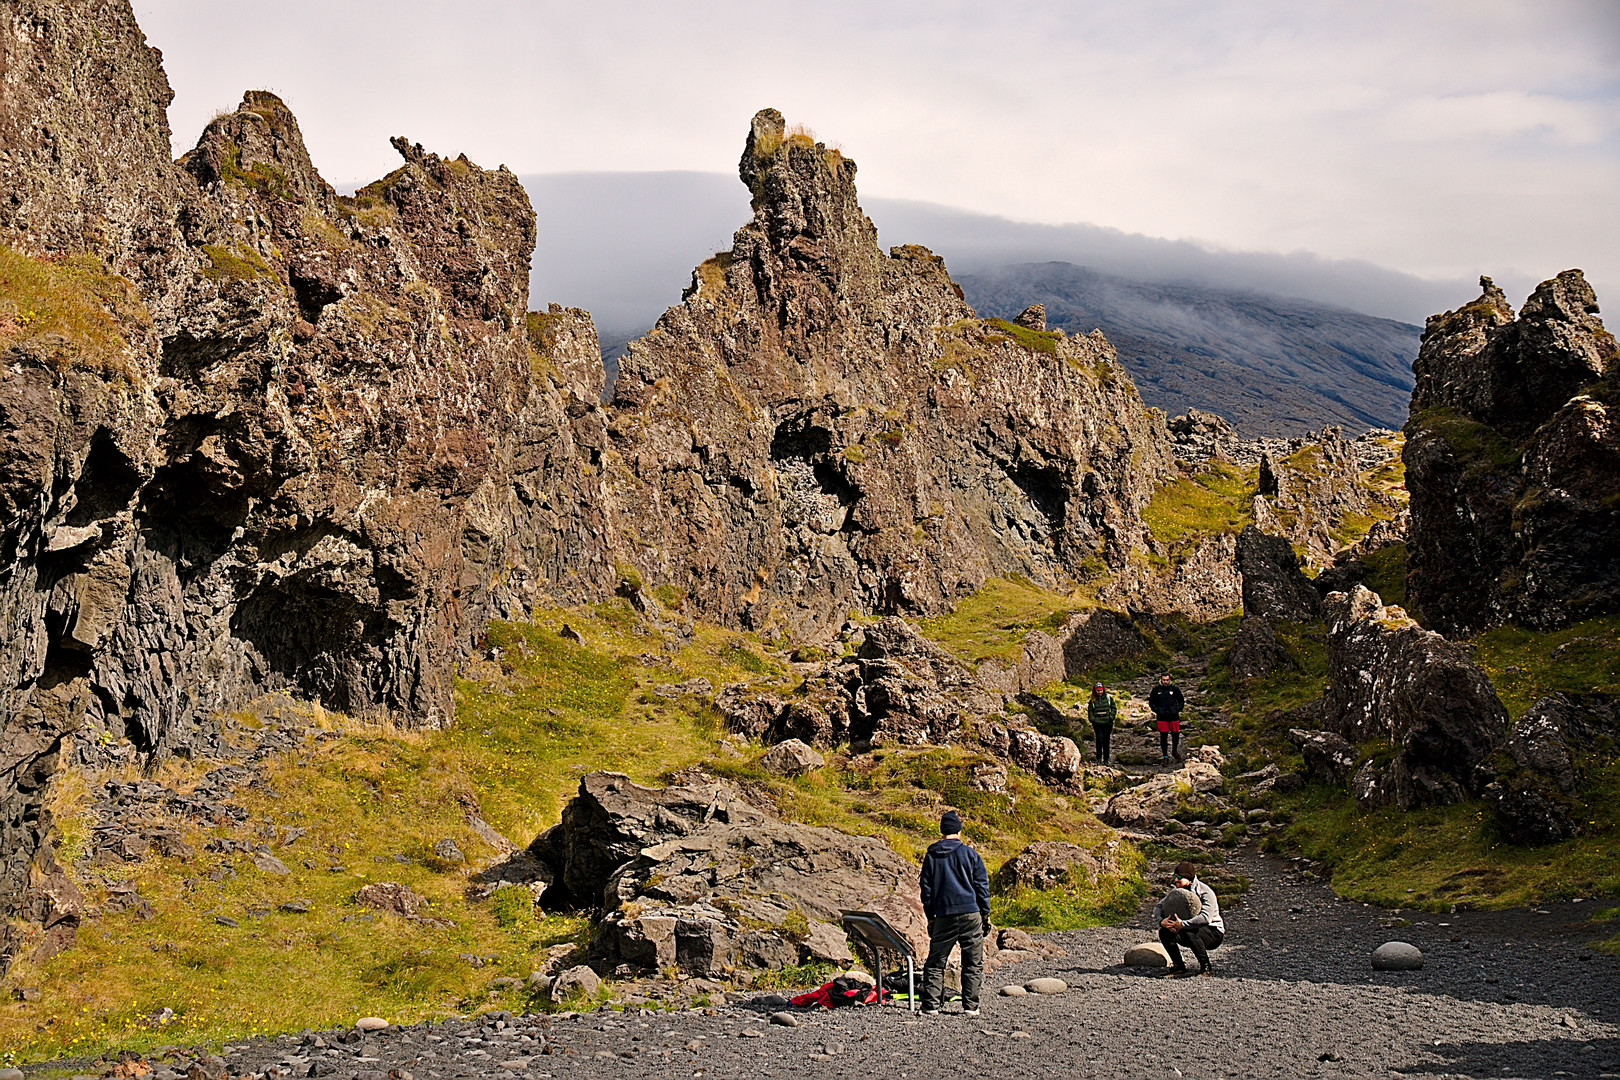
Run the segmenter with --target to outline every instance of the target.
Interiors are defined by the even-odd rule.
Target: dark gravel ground
[[[229,1072],[260,1074],[279,1065],[302,1077],[315,1062],[331,1063],[330,1080],[454,1080],[461,1077],[564,1078],[644,1077],[774,1078],[807,1076],[908,1078],[1017,1076],[1198,1078],[1325,1077],[1620,1077],[1620,959],[1591,949],[1604,932],[1587,923],[1602,903],[1562,903],[1527,912],[1412,914],[1410,927],[1381,929],[1391,912],[1344,901],[1281,859],[1247,854],[1233,858],[1230,868],[1254,879],[1245,903],[1227,912],[1228,942],[1214,953],[1215,978],[1159,979],[1119,965],[1126,947],[1151,938],[1146,911],[1134,925],[1051,934],[1069,955],[992,972],[981,1018],[915,1016],[897,1007],[797,1012],[798,1027],[778,1026],[767,1018],[781,1005],[743,997],[717,1013],[599,1013],[395,1028],[323,1050],[287,1036],[231,1049]],[[1427,964],[1419,972],[1373,973],[1369,953],[1386,940],[1405,940],[1424,950]],[[1065,980],[1071,989],[1055,996],[995,997],[995,987],[1049,975]]]

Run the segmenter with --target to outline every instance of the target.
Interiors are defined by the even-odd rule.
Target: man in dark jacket
[[[982,977],[983,939],[990,933],[989,886],[986,866],[976,851],[961,841],[962,822],[956,810],[947,811],[941,818],[940,829],[943,838],[931,845],[923,860],[920,882],[921,901],[929,922],[930,950],[922,974],[922,1011],[925,1016],[937,1016],[941,1009],[945,968],[953,946],[961,946],[963,1016],[978,1016]]]
[[[1168,764],[1173,753],[1176,760],[1182,760],[1180,749],[1180,715],[1185,706],[1185,699],[1181,689],[1171,681],[1170,674],[1161,674],[1159,682],[1150,693],[1147,704],[1154,715],[1159,738],[1163,763]]]

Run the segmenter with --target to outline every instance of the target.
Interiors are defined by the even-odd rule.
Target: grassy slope
[[[992,659],[1014,662],[1021,656],[1024,639],[1031,629],[1051,630],[1063,625],[1072,613],[1091,605],[1077,594],[1067,595],[1044,588],[1017,574],[990,579],[979,591],[959,602],[950,613],[923,621],[920,626],[923,633],[971,668]]]
[[[961,748],[890,749],[859,759],[830,754],[829,767],[791,782],[766,775],[756,764],[765,748],[722,739],[713,707],[695,696],[666,701],[652,686],[702,675],[718,686],[747,679],[790,692],[790,675],[751,640],[704,625],[669,667],[641,665],[640,657],[661,651],[662,641],[618,601],[588,610],[541,613],[532,624],[496,624],[487,635],[503,661],[473,661],[459,685],[456,726],[440,732],[402,732],[318,714],[340,733],[268,761],[268,790],[242,789],[236,797],[252,814],[244,829],[189,827],[186,838],[198,854],[188,861],[158,857],[89,874],[88,900],[104,905],[107,881],[129,881],[151,902],[155,915],[146,922],[127,911],[88,920],[75,947],[41,965],[19,962],[7,983],[41,988],[41,1000],[0,1005],[0,1062],[24,1061],[174,1043],[217,1044],[247,1035],[346,1024],[367,1013],[407,1022],[501,1004],[532,1006],[527,989],[491,989],[496,976],[524,977],[544,959],[544,947],[584,936],[587,920],[466,899],[468,868],[437,862],[432,845],[449,836],[477,866],[495,856],[469,829],[459,799],[475,798],[485,819],[520,845],[557,820],[583,772],[610,768],[653,784],[692,763],[770,794],[790,819],[882,837],[914,859],[933,838],[942,806],[959,806],[991,870],[1034,839],[1064,839],[1103,852],[1111,836],[1078,801],[1058,797],[1019,769],[1009,768],[1008,796],[972,791],[965,779],[976,754]],[[1114,918],[1140,896],[1140,858],[1127,846],[1117,852],[1123,873],[1097,887],[1033,898],[997,897],[995,914],[1005,924],[1068,927]],[[456,923],[448,930],[372,914],[352,901],[362,883],[385,880],[402,882],[432,902],[427,914]],[[89,834],[88,795],[106,778],[64,773],[50,795],[63,829],[64,862],[82,854]],[[292,874],[266,875],[244,857],[203,851],[213,836],[266,841]],[[186,789],[205,767],[169,767],[161,778]],[[304,827],[308,833],[284,847],[264,829]],[[142,1018],[167,1006],[179,1015],[163,1028],[146,1027]],[[313,901],[307,915],[282,911],[278,905],[295,897]],[[581,647],[557,636],[564,619],[587,638]],[[209,876],[224,864],[236,872],[216,884]],[[494,957],[476,969],[463,956]]]

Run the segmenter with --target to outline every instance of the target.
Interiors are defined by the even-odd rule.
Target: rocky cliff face
[[[1502,293],[1485,277],[1478,301],[1429,319],[1415,368],[1417,379],[1404,456],[1411,501],[1409,602],[1431,625],[1447,634],[1469,634],[1508,619],[1548,629],[1620,606],[1620,394],[1614,385],[1620,352],[1599,318],[1596,297],[1578,269],[1540,284],[1516,318]]]
[[[754,219],[737,232],[733,247],[698,267],[685,299],[624,357],[609,426],[608,481],[619,509],[616,552],[645,578],[686,588],[700,613],[725,622],[813,637],[835,630],[851,609],[887,613],[938,612],[997,573],[1020,572],[1047,584],[1080,577],[1142,544],[1140,513],[1170,462],[1162,416],[1145,409],[1107,342],[975,317],[938,258],[918,247],[879,249],[875,230],[855,200],[855,163],[801,135],[788,134],[780,114],[767,109],[754,118],[739,170],[753,194]]]
[[[72,730],[87,728],[74,754],[93,761],[106,745],[149,758],[209,752],[217,743],[216,711],[278,686],[356,714],[384,709],[421,724],[449,718],[451,668],[490,615],[520,608],[537,590],[582,596],[612,582],[602,543],[600,480],[580,467],[603,447],[595,334],[582,312],[525,313],[534,216],[516,178],[396,140],[404,165],[350,199],[339,198],[312,166],[293,117],[273,94],[249,93],[238,110],[215,120],[180,163],[169,161],[165,77],[124,4],[23,2],[0,25],[0,132],[7,199],[0,212],[4,291],[0,328],[0,760],[0,914],[13,910],[45,828],[38,794]]]

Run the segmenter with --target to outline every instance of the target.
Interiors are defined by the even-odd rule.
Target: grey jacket
[[[1200,913],[1183,921],[1186,926],[1212,926],[1224,936],[1225,927],[1216,896],[1212,889],[1195,876],[1191,883],[1191,890],[1199,899],[1201,903]],[[1162,902],[1155,905],[1152,916],[1154,925],[1158,924],[1163,917]]]

